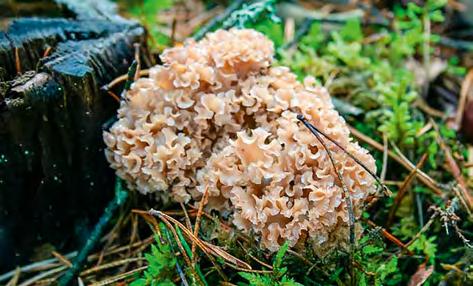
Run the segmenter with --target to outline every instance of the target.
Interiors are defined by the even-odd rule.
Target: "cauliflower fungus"
[[[297,114],[301,114],[375,172],[374,158],[350,138],[350,134],[344,120],[335,109],[326,90],[315,85],[314,78],[306,78],[302,84],[288,68],[271,66],[274,49],[272,42],[260,33],[249,29],[227,31],[221,30],[209,34],[199,42],[191,40],[181,46],[168,49],[162,55],[163,64],[150,68],[149,78],[141,78],[134,83],[118,111],[118,120],[104,136],[107,158],[119,177],[126,180],[129,188],[145,193],[153,193],[161,200],[184,202],[198,201],[206,190],[210,194],[205,208],[230,212],[235,226],[244,232],[257,234],[265,248],[275,252],[287,239],[292,247],[297,243],[310,241],[320,255],[335,246],[345,246],[348,235],[348,215],[342,188],[326,151],[307,129],[298,123]],[[359,217],[364,199],[375,190],[374,180],[363,168],[331,142],[326,141],[352,198],[355,215]]]

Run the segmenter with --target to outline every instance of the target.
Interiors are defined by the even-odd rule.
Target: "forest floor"
[[[175,285],[473,285],[473,252],[471,239],[473,235],[473,121],[473,28],[473,4],[463,4],[459,1],[428,0],[424,1],[362,1],[347,1],[325,1],[321,4],[314,4],[310,1],[256,1],[249,4],[238,0],[229,5],[213,4],[208,1],[145,1],[140,3],[117,1],[124,17],[137,19],[149,32],[148,47],[156,59],[163,50],[221,27],[245,27],[260,31],[273,41],[276,49],[276,65],[287,66],[301,79],[312,76],[329,91],[337,111],[345,118],[353,137],[375,157],[379,177],[392,193],[388,196],[370,196],[360,218],[363,234],[353,247],[353,254],[340,249],[320,258],[309,249],[302,251],[288,248],[286,243],[276,254],[262,249],[255,240],[236,231],[231,224],[216,214],[181,204],[158,205],[134,192],[113,218],[113,225],[98,241],[99,251],[88,255],[86,263],[81,268],[79,281],[87,285]],[[55,253],[60,263],[43,263],[22,285],[48,285],[71,266],[70,257]],[[197,236],[193,235],[195,223],[201,225]],[[122,192],[122,186],[118,181],[116,192]],[[161,210],[150,214],[150,208]]]

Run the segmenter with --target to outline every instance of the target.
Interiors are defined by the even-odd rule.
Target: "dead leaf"
[[[419,286],[423,284],[430,276],[433,272],[434,266],[432,265],[426,268],[426,263],[422,263],[418,268],[416,272],[411,278],[409,282],[408,286]]]

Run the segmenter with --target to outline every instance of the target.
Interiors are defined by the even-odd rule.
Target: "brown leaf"
[[[432,273],[434,268],[433,265],[430,266],[426,268],[426,263],[420,264],[416,272],[411,278],[409,282],[408,286],[419,286],[423,284],[430,276]]]

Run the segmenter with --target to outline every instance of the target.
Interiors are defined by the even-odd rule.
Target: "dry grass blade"
[[[439,214],[438,212],[435,212],[431,217],[429,220],[422,228],[409,242],[404,245],[407,247],[408,247],[414,243],[420,236],[422,234],[428,230],[434,221],[435,219]]]
[[[199,207],[195,223],[194,232],[194,236],[198,238],[198,234],[200,226],[200,221],[202,214],[204,205],[205,205],[208,198],[209,192],[208,188],[206,188],[203,196],[199,204]],[[197,259],[197,256],[195,255],[196,247],[195,241],[192,241],[192,249],[191,249],[193,264],[195,264]]]
[[[161,221],[165,224],[167,228],[172,234],[181,254],[183,257],[185,262],[191,271],[194,278],[195,277],[199,285],[205,285],[197,273],[195,269],[192,265],[191,260],[186,251],[176,231],[172,225],[168,220],[161,218]],[[148,212],[137,210],[132,211],[141,215],[148,222],[153,226],[159,237],[162,237],[158,223],[153,216],[153,215]],[[188,283],[186,282],[183,280],[184,283]],[[170,240],[170,237],[167,239]],[[171,243],[171,241],[168,242]]]
[[[120,99],[116,94],[109,90],[107,90],[107,94],[111,96],[115,101],[120,102]]]
[[[92,283],[91,282],[90,286],[102,286],[109,285],[122,280],[136,273],[142,272],[148,268],[148,266],[144,266],[132,270],[109,278],[98,282]]]
[[[443,194],[440,188],[438,183],[425,173],[421,170],[417,170],[416,175],[422,183],[423,183],[432,190],[435,194],[439,195]],[[377,142],[371,138],[365,135],[353,127],[349,126],[350,132],[357,138],[373,147],[379,151],[382,152],[384,148],[383,145]],[[415,170],[415,166],[405,157],[397,154],[389,150],[388,155],[404,167],[409,171]]]
[[[436,132],[436,137],[437,141],[445,155],[446,162],[450,168],[450,171],[454,177],[458,184],[463,198],[466,203],[466,208],[471,212],[473,209],[473,197],[467,187],[463,177],[460,169],[455,161],[453,157],[450,149],[445,142],[441,136],[439,128],[437,124],[432,120],[430,120]]]
[[[164,219],[159,215],[165,213],[161,212],[158,212],[161,214],[156,214],[141,210],[132,210],[133,213],[135,213],[139,214],[154,227],[155,231],[159,233],[160,231],[157,223],[153,216],[154,214],[164,221],[166,220],[169,224],[169,220]],[[215,268],[224,281],[229,280],[220,268],[216,263],[211,255],[204,246],[204,248],[200,247],[204,253],[215,267]],[[187,229],[182,229],[182,227],[186,228],[181,224],[180,223],[181,228],[185,234],[190,231]],[[158,211],[152,210],[156,213]],[[167,217],[171,218],[173,217],[171,217],[167,215]],[[161,236],[161,234],[158,235]]]
[[[255,261],[265,267],[271,270],[274,268],[270,265],[262,261],[254,256],[249,252],[246,254]],[[243,250],[244,248],[243,244],[239,241],[237,241],[238,244]]]
[[[15,273],[11,280],[5,285],[8,286],[16,286],[19,280],[19,278],[21,273],[21,269],[22,268],[18,267],[15,269]]]
[[[127,73],[118,77],[113,80],[108,84],[102,87],[103,90],[107,91],[111,89],[120,83],[126,81],[128,77]],[[138,72],[139,77],[144,76],[148,76],[149,74],[149,70],[147,69],[143,70],[140,70],[139,74]]]
[[[231,263],[243,269],[250,270],[252,269],[250,265],[243,261],[233,256],[218,246],[209,243],[205,241],[202,241],[203,244],[214,253],[214,255],[218,256]]]
[[[386,226],[388,229],[390,225],[391,225],[394,218],[394,216],[399,206],[414,178],[417,171],[417,170],[421,169],[424,164],[426,161],[427,157],[427,153],[424,153],[423,155],[417,164],[415,169],[411,171],[407,177],[405,179],[401,186],[400,186],[395,198],[393,204],[390,209]]]
[[[220,248],[211,244],[201,240],[193,234],[193,232],[188,229],[181,223],[175,219],[162,212],[152,209],[149,212],[149,214],[156,216],[159,218],[164,218],[169,221],[173,223],[180,228],[185,236],[189,239],[196,243],[199,248],[206,253],[210,253],[215,256],[223,258],[224,260],[228,262],[247,269],[252,269],[250,265],[231,255],[226,252]]]
[[[101,264],[103,265],[93,267],[89,269],[85,270],[80,273],[80,276],[86,276],[99,271],[116,267],[125,264],[132,262],[142,261],[146,259],[141,257],[137,257],[135,258],[129,258],[111,262],[106,264]]]
[[[47,277],[60,272],[68,268],[65,266],[60,266],[60,267],[52,269],[48,271],[43,272],[27,280],[20,284],[18,285],[21,286],[26,286],[33,285],[38,281],[43,279]]]
[[[17,47],[14,49],[15,61],[15,66],[16,72],[17,74],[21,74],[22,72],[21,63],[19,54],[19,50]]]
[[[392,242],[404,250],[411,256],[413,255],[412,251],[411,251],[406,247],[409,245],[404,244],[401,240],[396,237],[384,228],[381,227],[377,225],[372,221],[370,220],[365,221],[372,227],[379,228],[380,228],[381,232],[384,237]]]
[[[173,226],[172,226],[168,220],[162,219],[162,220],[166,225],[169,230],[170,230],[174,237],[174,239],[184,259],[184,260],[191,271],[193,276],[196,278],[197,282],[201,285],[205,285],[203,281],[201,280],[199,275],[197,273],[194,266],[192,264],[191,259],[187,254],[183,245],[176,231]]]
[[[380,180],[384,183],[386,177],[388,161],[388,138],[386,134],[384,132],[383,135],[383,155],[382,168],[380,176]]]
[[[187,210],[185,206],[181,201],[180,203],[181,208],[183,211],[183,213],[185,217],[186,226],[190,229],[192,229],[192,224]]]
[[[72,263],[65,257],[59,253],[55,251],[52,251],[51,254],[55,257],[64,265],[68,267],[71,267],[72,265]]]
[[[455,128],[460,129],[462,122],[465,107],[468,100],[468,95],[471,89],[473,81],[473,69],[470,69],[463,82],[461,86],[460,97],[458,104],[458,105],[455,118]]]

